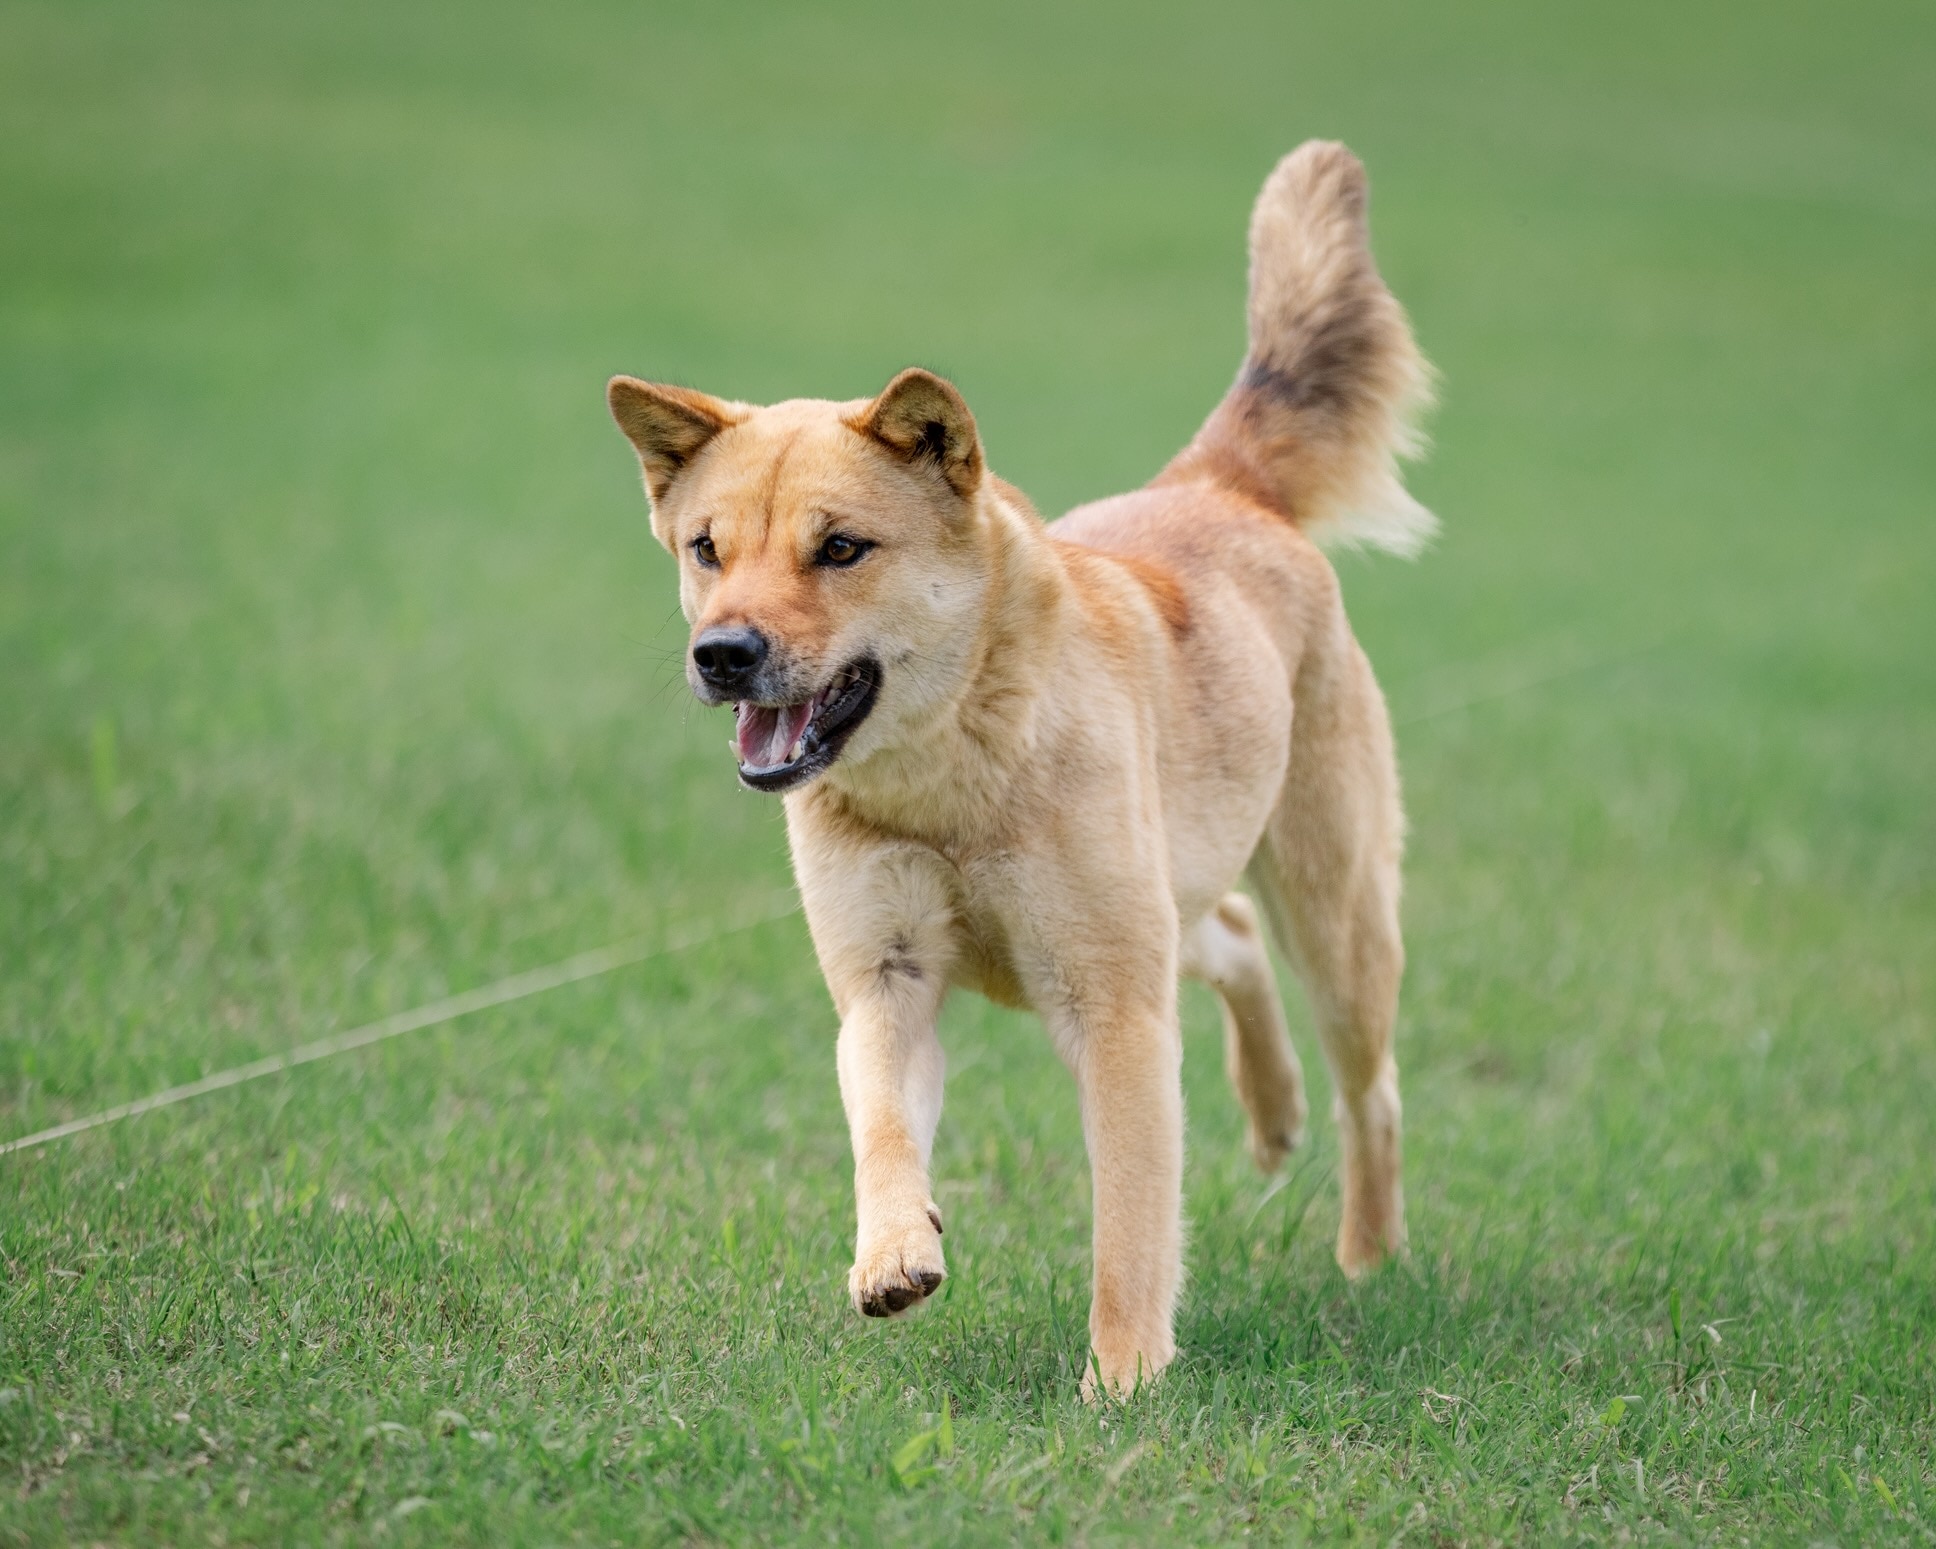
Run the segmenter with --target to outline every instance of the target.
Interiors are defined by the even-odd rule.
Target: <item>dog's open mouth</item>
[[[741,780],[750,788],[768,792],[783,791],[805,782],[834,763],[845,743],[872,709],[879,690],[880,671],[873,659],[861,659],[844,668],[810,700],[770,707],[743,701],[736,704],[736,746]]]

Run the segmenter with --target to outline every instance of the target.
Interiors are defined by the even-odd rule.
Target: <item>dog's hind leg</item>
[[[1208,984],[1220,998],[1223,1019],[1226,1072],[1248,1116],[1247,1143],[1257,1167],[1266,1173],[1274,1172],[1302,1141],[1307,1112],[1302,1069],[1289,1037],[1276,980],[1254,906],[1244,894],[1232,892],[1183,935],[1183,972]]]
[[[1333,1079],[1341,1147],[1342,1217],[1336,1252],[1341,1268],[1354,1277],[1405,1246],[1400,1166],[1401,1106],[1392,1043],[1403,957],[1398,914],[1403,823],[1389,721],[1371,669],[1339,614],[1306,655],[1295,684],[1296,711],[1288,774],[1252,870],[1282,947],[1303,980]]]

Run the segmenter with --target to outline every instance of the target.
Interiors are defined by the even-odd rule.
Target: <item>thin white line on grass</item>
[[[1523,672],[1507,681],[1466,693],[1393,720],[1394,729],[1405,728],[1554,682],[1623,663],[1652,653],[1673,642],[1680,632],[1676,631],[1642,643],[1628,646],[1553,666]]]
[[[658,944],[634,937],[533,969],[319,1040],[37,1132],[0,1143],[0,1156],[33,1148],[72,1135],[428,1027],[614,971],[647,959],[674,954],[765,924],[796,911],[792,901],[740,922],[680,935]]]
[[[791,904],[747,921],[684,937],[653,947],[639,937],[603,947],[402,1013],[328,1039],[321,1040],[44,1130],[0,1143],[0,1156],[22,1151],[95,1128],[426,1027],[593,977],[651,957],[673,954],[795,912]],[[1670,636],[1536,672],[1498,686],[1456,698],[1394,721],[1399,729],[1555,681],[1649,654],[1675,638]],[[1274,1187],[1259,1204],[1258,1210],[1277,1192]]]

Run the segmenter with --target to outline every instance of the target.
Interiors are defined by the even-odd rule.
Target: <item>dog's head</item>
[[[651,503],[653,532],[680,563],[682,608],[691,628],[686,668],[692,690],[704,704],[734,704],[740,779],[755,790],[783,791],[805,784],[844,756],[854,765],[898,738],[917,735],[922,721],[953,699],[972,658],[989,570],[979,504],[985,464],[972,414],[951,383],[912,368],[898,375],[876,399],[844,403],[802,399],[760,408],[621,376],[608,385],[610,411],[638,453]]]

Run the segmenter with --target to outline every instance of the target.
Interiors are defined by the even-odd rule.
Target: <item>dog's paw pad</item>
[[[860,1312],[869,1317],[893,1317],[928,1298],[942,1283],[946,1276],[941,1270],[923,1269],[905,1273],[898,1283],[891,1282],[857,1290],[856,1299]]]
[[[893,1317],[929,1298],[945,1280],[946,1272],[941,1253],[938,1213],[931,1208],[917,1222],[866,1247],[850,1273],[849,1290],[856,1309],[868,1317]]]
[[[909,1286],[887,1286],[866,1297],[861,1309],[866,1316],[885,1317],[901,1312],[920,1298],[920,1294]]]

